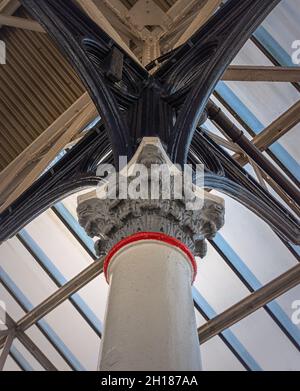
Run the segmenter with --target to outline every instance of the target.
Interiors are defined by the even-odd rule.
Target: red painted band
[[[140,232],[125,238],[120,241],[110,250],[105,259],[103,268],[106,279],[108,282],[108,277],[107,273],[110,262],[115,254],[122,248],[127,245],[138,241],[145,240],[155,240],[163,242],[174,246],[178,248],[186,254],[192,266],[194,272],[193,275],[193,283],[197,273],[197,265],[195,259],[193,255],[187,246],[177,239],[162,233],[154,232]]]

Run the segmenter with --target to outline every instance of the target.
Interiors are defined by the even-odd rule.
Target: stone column
[[[110,291],[108,300],[104,334],[100,357],[100,370],[108,371],[115,370],[162,370],[166,371],[183,370],[201,370],[200,349],[197,333],[191,286],[196,270],[192,254],[182,243],[166,235],[157,233],[141,233],[129,237],[118,243],[116,247],[108,254],[106,266],[106,275],[110,285]]]
[[[96,248],[99,255],[106,255],[104,271],[110,287],[100,358],[100,370],[201,370],[200,351],[191,288],[196,272],[195,256],[205,257],[206,249],[205,239],[212,237],[224,223],[224,204],[222,199],[205,192],[194,192],[189,201],[196,205],[197,198],[202,197],[201,208],[187,208],[186,199],[178,199],[172,196],[168,199],[133,198],[130,193],[126,199],[113,199],[107,196],[107,183],[103,188],[79,198],[78,213],[80,223],[89,235],[99,237]],[[125,171],[128,178],[127,186],[130,186],[135,166],[142,163],[149,171],[151,164],[166,165],[175,175],[184,176],[171,162],[157,138],[145,138]],[[149,178],[141,178],[141,186],[146,184],[151,185]],[[163,185],[159,178],[154,187]],[[169,185],[173,189],[175,185],[173,179]],[[116,193],[111,186],[109,195]]]

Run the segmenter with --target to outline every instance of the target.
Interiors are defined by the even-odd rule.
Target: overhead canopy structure
[[[0,187],[1,241],[8,232],[10,239],[2,243],[0,249],[0,304],[7,309],[5,324],[0,325],[0,370],[96,370],[108,291],[108,287],[103,276],[103,259],[96,256],[93,241],[78,224],[76,210],[78,191],[71,190],[49,209],[45,202],[44,212],[28,220],[25,207],[18,210],[18,201],[29,191],[38,189],[37,185],[56,176],[67,157],[72,164],[80,147],[85,154],[98,151],[97,161],[112,161],[111,141],[88,94],[71,67],[53,44],[44,27],[32,19],[17,1],[3,0],[0,4],[0,39],[6,43],[6,65],[0,65],[1,159]],[[214,239],[209,240],[207,257],[198,260],[198,274],[192,289],[204,370],[300,370],[300,326],[295,315],[300,298],[300,247],[292,243],[293,227],[299,216],[299,162],[300,122],[299,97],[300,67],[293,62],[295,49],[293,42],[299,38],[300,0],[284,0],[279,3],[253,34],[236,56],[216,86],[207,106],[207,116],[194,135],[189,157],[193,163],[198,162],[200,140],[210,139],[218,150],[225,151],[253,177],[252,190],[258,186],[267,201],[271,196],[280,219],[271,226],[244,206],[226,195],[226,223]],[[131,60],[134,68],[145,66],[151,74],[161,74],[170,51],[181,47],[222,5],[222,1],[144,0],[85,0],[77,2],[102,30],[111,37]],[[251,147],[246,149],[230,136],[231,129],[242,130]],[[261,152],[260,156],[253,154],[253,145]],[[289,219],[286,227],[282,222],[285,214]],[[96,145],[92,143],[94,134],[98,136]],[[16,211],[17,219],[8,217]],[[18,227],[18,219],[24,223],[22,228]],[[286,236],[280,234],[280,228],[285,229]],[[268,162],[256,159],[262,155]],[[73,172],[64,170],[66,176]]]

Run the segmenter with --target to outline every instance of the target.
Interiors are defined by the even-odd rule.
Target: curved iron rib
[[[227,195],[240,203],[246,207],[267,223],[282,239],[296,244],[300,244],[300,227],[288,221],[285,216],[274,211],[272,207],[267,204],[260,198],[244,187],[229,179],[230,178],[223,177],[213,174],[207,174],[205,177],[205,185],[209,188],[215,189],[222,193]]]
[[[193,139],[191,148],[198,159],[205,161],[208,156],[217,163],[215,166],[221,166],[224,170],[223,174],[214,170],[206,171],[205,178],[205,187],[218,190],[229,196],[247,207],[271,226],[277,234],[285,240],[296,244],[300,244],[300,226],[299,222],[292,213],[288,212],[276,199],[258,184],[249,173],[244,170],[239,164],[235,162],[227,152],[211,140],[207,134],[202,129],[197,128]]]
[[[182,63],[189,61],[189,66],[194,68],[191,72],[192,81],[195,80],[182,106],[173,131],[174,137],[169,144],[169,152],[173,161],[182,164],[186,162],[188,151],[194,132],[208,100],[217,83],[232,60],[250,36],[277,4],[281,0],[229,0],[200,30],[193,35],[191,39],[178,50],[157,72],[155,76],[179,87],[187,83],[181,83],[181,79],[185,77],[186,71]],[[169,91],[174,94],[174,89]]]
[[[193,136],[190,159],[193,160],[192,155],[204,162],[209,170],[206,177],[206,185],[225,193],[242,203],[266,221],[283,238],[296,243],[300,241],[299,224],[294,217],[260,186],[220,148],[216,145],[200,130],[194,133],[200,118],[203,114],[207,101],[215,86],[230,62],[255,29],[280,0],[229,0],[221,10],[183,46],[177,49],[152,77],[123,51],[113,40],[94,23],[70,0],[20,0],[45,28],[55,41],[77,71],[93,99],[102,117],[105,127],[95,128],[59,162],[38,180],[13,204],[0,217],[0,242],[10,237],[31,220],[58,200],[83,187],[96,185],[99,180],[94,171],[100,156],[104,156],[111,147],[117,162],[119,155],[131,156],[139,138],[148,134],[141,126],[147,129],[150,135],[156,124],[164,125],[157,135],[167,144],[173,162],[185,163]],[[114,49],[121,53],[122,63],[119,74],[112,77],[107,70],[107,62]],[[173,128],[174,107],[177,115],[177,119]]]
[[[47,171],[25,192],[7,209],[0,216],[0,243],[15,235],[19,230],[57,202],[71,194],[79,191],[86,187],[98,185],[99,179],[96,174],[97,163],[112,149],[103,125],[100,124],[95,126],[89,133],[61,158],[52,168]]]
[[[121,63],[122,82],[125,86],[124,91],[132,90],[148,77],[148,72],[140,66],[133,60],[71,0],[21,0],[21,2],[50,35],[76,70],[92,98],[100,114],[103,119],[111,141],[116,162],[119,155],[131,155],[133,151],[133,141],[130,135],[128,123],[124,119],[118,103],[118,93],[122,95],[122,88],[116,88],[116,81],[109,80],[107,69],[107,63],[112,50],[117,50],[121,55]]]

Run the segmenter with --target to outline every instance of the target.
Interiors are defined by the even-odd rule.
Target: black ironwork
[[[286,240],[300,243],[300,227],[295,218],[254,180],[202,131],[196,128],[204,120],[206,104],[217,83],[234,57],[254,31],[280,0],[228,0],[212,18],[183,45],[169,54],[159,58],[163,65],[152,75],[129,55],[79,8],[73,0],[21,0],[21,2],[46,30],[75,69],[86,87],[98,110],[103,122],[92,130],[53,167],[40,178],[0,216],[0,242],[15,234],[19,229],[58,200],[83,187],[96,185],[99,180],[96,175],[97,164],[111,148],[117,166],[119,155],[126,155],[131,158],[143,136],[158,136],[166,146],[173,162],[179,163],[203,161],[207,169],[206,185],[224,192],[243,203],[270,224],[274,230]]]

